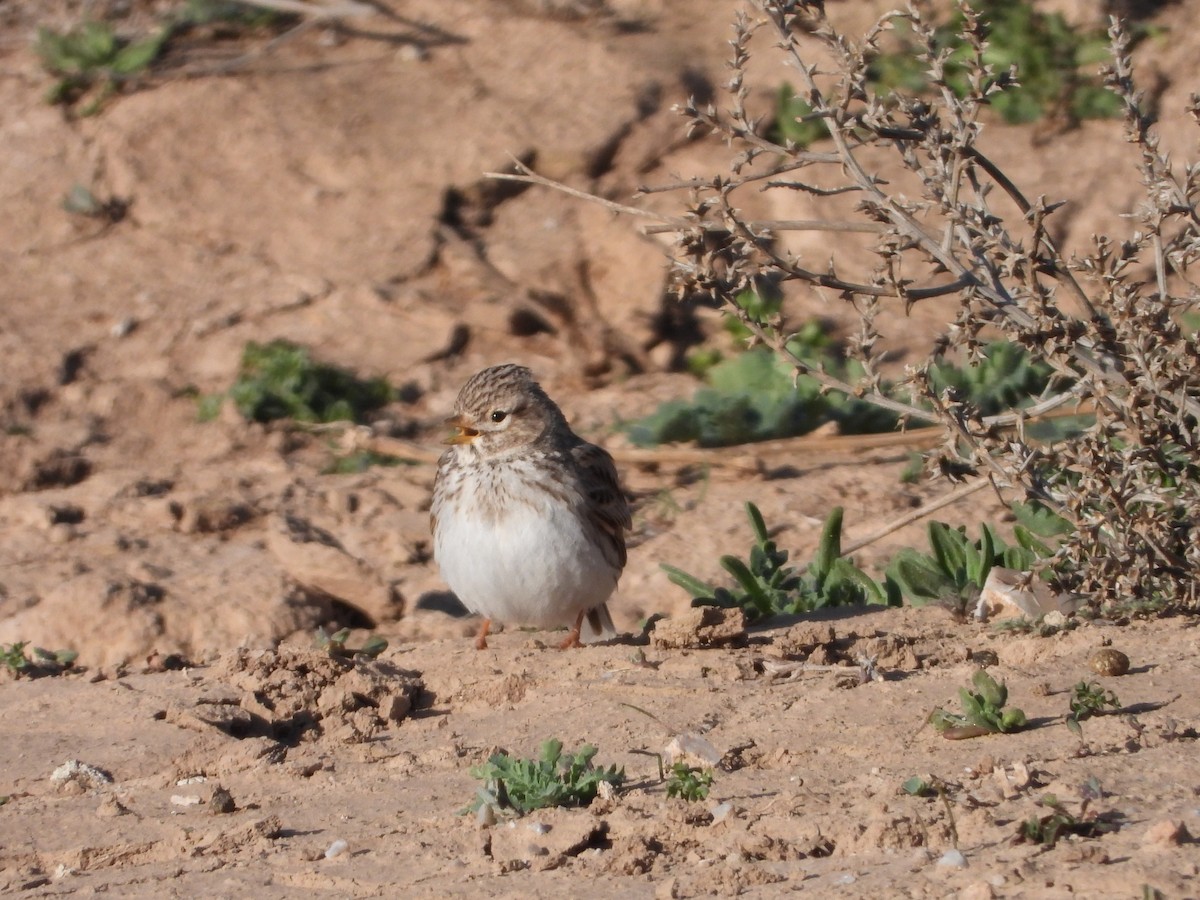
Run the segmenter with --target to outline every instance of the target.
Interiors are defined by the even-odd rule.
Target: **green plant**
[[[998,565],[1019,571],[1030,571],[1038,560],[1050,556],[1052,551],[1020,524],[1013,529],[1018,544],[1009,547],[997,536],[993,527],[985,523],[980,526],[981,537],[974,542],[967,536],[965,527],[955,528],[935,520],[926,527],[931,553],[926,555],[912,548],[902,548],[892,559],[887,568],[887,574],[914,606],[940,602],[961,608],[978,596],[993,566]]]
[[[89,102],[80,109],[81,114],[89,115],[98,111],[106,100],[126,82],[145,73],[162,52],[171,34],[171,27],[164,26],[150,36],[135,41],[118,37],[107,22],[88,21],[64,33],[58,33],[46,28],[40,28],[34,48],[46,70],[59,77],[47,95],[48,102],[72,105],[89,95]]]
[[[993,341],[982,348],[973,363],[962,366],[952,364],[941,359],[928,369],[929,388],[938,395],[948,390],[955,391],[963,402],[971,406],[983,415],[994,415],[1006,410],[1026,406],[1045,391],[1051,382],[1053,370],[1047,363],[1035,357],[1019,345],[1008,341]]]
[[[475,799],[463,812],[473,812],[486,805],[498,812],[521,815],[537,809],[558,806],[585,805],[595,798],[600,784],[607,783],[617,788],[625,780],[624,770],[611,765],[608,769],[592,767],[592,760],[598,751],[593,745],[586,745],[574,754],[562,754],[562,742],[555,739],[543,742],[538,759],[515,758],[504,752],[493,754],[486,764],[471,768],[471,776],[484,782]]]
[[[934,783],[920,776],[913,776],[902,783],[901,788],[907,795],[918,797],[930,797],[937,796],[938,791]]]
[[[881,586],[842,556],[840,546],[843,511],[839,506],[832,511],[824,524],[816,557],[803,573],[788,564],[789,552],[779,548],[771,538],[761,513],[752,502],[745,506],[755,539],[747,561],[732,555],[721,556],[720,565],[735,579],[732,588],[716,587],[674,566],[661,564],[670,581],[692,594],[694,606],[709,605],[727,608],[742,607],[751,621],[782,613],[798,613],[824,607],[889,602],[898,606],[898,594]]]
[[[931,714],[930,721],[943,736],[952,739],[970,738],[992,733],[1007,733],[1020,729],[1026,722],[1025,712],[1017,708],[1004,709],[1008,695],[1005,684],[995,681],[984,669],[978,669],[972,679],[975,691],[960,687],[959,693],[963,714],[950,713],[939,708]]]
[[[182,26],[197,26],[220,25],[241,30],[252,30],[266,28],[274,28],[295,23],[299,19],[296,15],[273,10],[247,2],[238,2],[234,0],[188,0],[177,17],[177,22]]]
[[[343,628],[331,634],[326,633],[324,628],[318,628],[315,642],[317,647],[327,652],[330,657],[350,658],[362,656],[374,659],[387,649],[389,641],[377,635],[371,635],[361,647],[351,648],[346,646],[346,642],[351,633],[351,629]]]
[[[28,642],[23,641],[10,644],[0,644],[0,663],[8,668],[10,672],[18,677],[24,675],[31,677],[57,674],[72,667],[78,656],[77,651],[67,650],[49,651],[39,647],[32,647],[32,657],[27,654]]]
[[[691,767],[682,762],[676,762],[671,766],[670,773],[666,781],[666,791],[669,798],[681,798],[688,802],[698,802],[707,798],[713,779],[712,769],[700,769]]]
[[[336,457],[322,470],[322,474],[358,474],[376,466],[391,467],[410,464],[409,460],[399,457],[368,450],[359,450],[348,454]]]
[[[1073,30],[1060,14],[1040,12],[1024,0],[977,0],[973,7],[984,23],[983,33],[987,41],[982,62],[1002,74],[1015,65],[1017,83],[996,81],[1004,87],[989,97],[990,105],[1009,123],[1032,122],[1046,115],[1065,114],[1076,120],[1117,116],[1121,110],[1120,100],[1106,89],[1093,70],[1108,57],[1107,35],[1100,29]],[[871,62],[867,74],[876,87],[912,93],[927,93],[932,87],[916,43],[901,29],[901,47],[895,52],[878,54]],[[946,54],[945,79],[960,98],[969,95],[973,47],[961,36],[967,19],[959,9],[947,23],[934,29],[935,48]]]
[[[367,413],[382,407],[392,399],[392,389],[384,379],[363,380],[345,369],[313,360],[307,349],[285,340],[275,340],[265,344],[250,342],[244,348],[238,379],[226,395],[201,399],[199,410],[202,419],[214,415],[226,396],[232,399],[241,415],[249,421],[266,422],[283,418],[309,423],[349,420],[361,423]]]
[[[1043,816],[1033,816],[1019,824],[1017,838],[1019,842],[1030,842],[1040,844],[1047,848],[1053,848],[1060,837],[1069,834],[1084,837],[1095,837],[1116,829],[1116,825],[1101,820],[1088,812],[1088,800],[1084,800],[1081,805],[1081,811],[1078,817],[1068,812],[1053,794],[1047,794],[1039,800],[1039,805],[1049,808],[1051,812]]]
[[[770,140],[783,145],[790,143],[793,147],[804,148],[829,136],[828,128],[819,116],[814,116],[812,108],[804,99],[796,94],[790,84],[784,83],[780,87],[776,97],[775,115],[768,135]]]
[[[727,446],[804,434],[829,421],[836,421],[841,433],[874,433],[894,429],[896,417],[846,394],[826,393],[814,377],[796,373],[795,367],[787,365],[764,348],[755,348],[708,366],[703,373],[708,386],[698,390],[690,401],[679,400],[665,402],[652,415],[624,426],[632,442],[640,446],[693,441],[704,447]],[[810,363],[814,368],[841,372],[849,365],[826,352],[808,328],[793,346],[797,353],[821,355]]]
[[[1107,710],[1115,710],[1120,708],[1121,704],[1113,691],[1104,689],[1098,682],[1087,682],[1081,681],[1073,687],[1069,705],[1070,711],[1066,719],[1067,726],[1082,739],[1081,722],[1095,715],[1103,714]]]

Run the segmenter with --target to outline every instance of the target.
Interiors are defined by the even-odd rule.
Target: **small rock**
[[[170,802],[174,806],[187,807],[199,805],[203,802],[201,797],[197,795],[171,795]]]
[[[347,841],[339,839],[332,842],[323,855],[325,859],[333,859],[343,854],[347,851],[348,847]]]
[[[1093,671],[1102,676],[1109,677],[1118,677],[1126,674],[1130,667],[1130,661],[1127,655],[1120,651],[1112,648],[1102,648],[1091,655],[1088,665]]]
[[[968,865],[966,858],[962,852],[956,849],[950,849],[943,854],[937,861],[937,865],[941,866],[959,868],[964,868]]]
[[[700,607],[687,610],[679,616],[658,621],[650,636],[653,646],[659,649],[700,649],[745,644],[745,613],[741,608],[727,609],[712,607]]]
[[[991,885],[986,882],[976,882],[967,886],[960,891],[958,895],[958,900],[991,900],[995,897],[995,893]]]
[[[99,805],[96,812],[97,816],[104,818],[110,818],[128,814],[129,810],[119,801],[115,797],[107,796]]]
[[[726,801],[712,807],[710,811],[712,818],[712,824],[716,825],[724,821],[730,816],[734,809],[733,805],[730,801]]]
[[[113,783],[113,777],[106,771],[71,758],[52,772],[50,780],[60,792],[74,794],[81,794],[87,791],[108,785]]]
[[[1148,829],[1143,837],[1142,846],[1149,849],[1161,849],[1177,846],[1190,840],[1190,835],[1186,827],[1180,820],[1163,820],[1157,822]]]
[[[678,762],[684,762],[696,768],[712,768],[720,764],[722,755],[709,740],[699,735],[692,733],[684,733],[673,738],[664,749],[663,754],[667,765],[673,765]]]
[[[223,787],[218,785],[214,789],[209,803],[211,811],[215,814],[228,814],[236,811],[236,804],[230,792]]]

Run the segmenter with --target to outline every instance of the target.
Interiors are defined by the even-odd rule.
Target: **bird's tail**
[[[586,625],[581,631],[581,642],[586,643],[595,643],[616,637],[617,632],[606,603],[605,603],[588,611],[585,618]]]

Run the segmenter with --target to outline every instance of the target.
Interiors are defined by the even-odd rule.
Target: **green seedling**
[[[1017,708],[1004,709],[1008,696],[1007,687],[1001,682],[996,682],[984,669],[978,669],[972,679],[975,691],[960,687],[959,691],[963,714],[954,714],[938,708],[930,715],[930,722],[946,739],[963,739],[994,733],[1008,733],[1020,729],[1026,722],[1025,712]]]
[[[171,28],[165,25],[149,37],[133,40],[119,38],[108,23],[90,21],[64,33],[55,32],[47,28],[39,29],[35,47],[44,69],[59,77],[46,96],[50,103],[74,105],[87,96],[89,102],[78,109],[82,115],[93,115],[125,83],[145,73],[162,52],[171,34]]]
[[[31,657],[27,652],[28,642],[21,641],[10,644],[0,644],[0,663],[7,667],[12,674],[19,677],[23,675],[33,677],[57,674],[72,667],[78,656],[77,651],[67,650],[49,651],[39,647],[30,647]]]
[[[676,762],[671,766],[670,773],[666,780],[666,789],[668,798],[681,798],[688,802],[697,802],[707,799],[713,779],[712,769],[700,769],[691,767],[682,762]]]
[[[908,795],[918,797],[932,797],[937,796],[938,792],[934,785],[931,782],[920,776],[913,776],[902,783],[901,788]]]
[[[340,629],[332,634],[327,634],[323,628],[317,628],[316,646],[326,652],[332,657],[344,658],[365,657],[374,659],[387,649],[388,645],[387,640],[377,635],[370,636],[362,646],[357,648],[346,647],[346,643],[351,633],[351,629],[347,628]]]
[[[898,594],[881,586],[842,556],[840,551],[843,510],[839,506],[832,511],[823,528],[817,556],[803,573],[788,564],[788,551],[780,549],[771,538],[761,513],[754,504],[747,502],[746,511],[756,538],[747,561],[727,554],[719,562],[735,581],[731,588],[717,587],[673,566],[661,564],[670,581],[692,594],[694,606],[742,607],[751,621],[782,613],[800,613],[823,607],[899,601]]]
[[[226,396],[232,399],[241,415],[248,421],[265,422],[286,418],[305,423],[327,423],[337,421],[363,422],[367,414],[392,401],[393,391],[384,379],[361,379],[347,370],[313,360],[307,349],[284,340],[276,340],[266,344],[249,342],[244,349],[238,379],[226,395],[200,399],[200,418],[205,419],[214,417]]]
[[[600,784],[607,783],[617,788],[625,779],[624,769],[611,766],[606,769],[593,767],[592,761],[598,750],[593,745],[586,745],[573,754],[563,754],[561,742],[555,738],[543,742],[538,759],[520,759],[503,752],[492,755],[486,764],[471,768],[472,777],[485,781],[475,799],[462,813],[473,812],[486,805],[502,815],[522,815],[536,809],[561,806],[581,806],[590,803],[596,797]]]
[[[1081,722],[1093,716],[1120,709],[1121,704],[1114,692],[1103,688],[1098,682],[1086,682],[1082,681],[1074,685],[1069,703],[1070,711],[1066,719],[1066,723],[1069,729],[1082,739]]]
[[[1088,801],[1084,800],[1081,805],[1080,815],[1076,817],[1067,811],[1054,795],[1047,794],[1039,801],[1039,805],[1049,808],[1051,812],[1043,816],[1033,816],[1019,824],[1017,841],[1036,843],[1048,848],[1053,848],[1060,837],[1070,834],[1083,837],[1096,837],[1116,829],[1114,824],[1101,821],[1088,813]]]

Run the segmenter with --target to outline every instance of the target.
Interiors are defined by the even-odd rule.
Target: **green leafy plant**
[[[1120,99],[1106,90],[1094,70],[1109,57],[1107,34],[1101,29],[1073,30],[1060,14],[1040,12],[1024,0],[982,0],[973,5],[982,18],[988,43],[982,60],[1002,74],[1015,65],[1018,84],[1010,84],[990,97],[990,103],[1005,121],[1013,124],[1034,121],[1049,114],[1068,114],[1073,120],[1112,117],[1121,111]],[[900,50],[878,55],[868,67],[868,78],[878,87],[912,93],[925,93],[931,88],[916,45],[904,38]],[[936,48],[948,54],[945,79],[960,98],[967,95],[970,89],[966,64],[973,50],[961,37],[965,17],[957,10],[948,22],[935,30]]]
[[[842,556],[840,549],[843,510],[839,506],[832,511],[824,524],[816,558],[803,573],[788,564],[789,552],[779,548],[771,538],[761,513],[753,503],[747,502],[746,510],[755,538],[747,561],[732,555],[721,556],[720,565],[735,579],[732,588],[717,587],[671,565],[660,565],[671,581],[691,594],[694,606],[742,607],[751,621],[782,613],[800,613],[823,607],[875,603],[899,604],[899,594],[888,587],[881,586]]]
[[[1017,708],[1004,709],[1008,696],[1007,687],[1001,682],[996,682],[984,669],[978,669],[973,676],[972,681],[975,690],[960,688],[959,693],[963,714],[951,713],[939,708],[931,714],[930,721],[939,732],[949,739],[963,739],[991,733],[1008,733],[1020,729],[1026,722],[1025,712]]]
[[[265,344],[249,342],[244,349],[238,379],[226,395],[204,398],[200,402],[200,418],[213,417],[226,396],[232,399],[241,415],[249,421],[266,422],[283,418],[309,423],[323,423],[346,420],[363,422],[366,414],[390,402],[394,394],[388,383],[380,378],[364,380],[344,369],[313,360],[307,349],[285,340],[275,340]]]
[[[693,440],[701,446],[717,447],[800,435],[828,422],[836,422],[841,434],[860,434],[890,431],[897,425],[897,415],[842,391],[829,391],[814,374],[800,374],[772,351],[760,346],[723,360],[720,352],[707,347],[689,357],[689,366],[708,383],[689,400],[666,401],[651,415],[625,426],[631,440],[640,446]],[[985,415],[1031,404],[1050,384],[1051,369],[1014,343],[996,342],[983,349],[976,364],[960,366],[941,360],[928,369],[929,388],[939,394],[950,389],[958,400]],[[807,368],[848,382],[863,377],[862,365],[844,358],[818,321],[811,320],[788,338],[786,350]],[[731,301],[739,312],[726,318],[726,329],[740,342],[751,336],[747,322],[762,324],[778,313],[780,297],[744,290]],[[885,395],[902,399],[898,387],[881,380],[878,387]]]
[[[339,474],[344,475],[361,473],[375,466],[391,467],[410,464],[409,460],[399,457],[368,450],[359,450],[336,458],[322,470],[322,474]]]
[[[145,73],[162,52],[171,34],[171,27],[164,26],[148,37],[135,40],[119,38],[107,22],[88,21],[65,33],[59,33],[46,28],[39,29],[35,50],[47,71],[59,77],[47,95],[48,102],[74,105],[87,95],[90,101],[79,109],[84,116],[98,111],[106,100],[124,83]]]
[[[993,415],[1003,411],[1024,406],[1043,393],[1050,384],[1053,370],[1047,363],[1036,358],[1019,345],[1008,341],[994,341],[982,348],[974,364],[961,366],[942,361],[930,366],[928,374],[931,390],[940,396],[946,390],[954,390],[963,401],[976,409],[981,415]]]
[[[1062,836],[1069,834],[1084,837],[1096,837],[1116,829],[1116,825],[1110,822],[1106,822],[1089,813],[1087,799],[1082,802],[1079,817],[1069,813],[1060,801],[1052,794],[1046,794],[1038,804],[1051,810],[1048,814],[1041,816],[1033,816],[1019,824],[1017,838],[1018,842],[1030,842],[1040,844],[1047,848],[1052,848]]]
[[[934,783],[920,776],[915,775],[901,783],[901,788],[907,795],[918,797],[930,797],[937,796],[938,790]]]
[[[27,652],[28,642],[23,641],[10,644],[0,644],[0,665],[6,666],[13,675],[35,677],[57,674],[72,667],[78,656],[77,651],[67,650],[49,651],[39,647],[31,647],[32,657]]]
[[[897,417],[848,395],[825,391],[814,377],[799,374],[765,348],[754,348],[712,365],[703,372],[708,386],[697,391],[691,400],[667,401],[649,416],[624,426],[632,442],[640,446],[693,441],[704,447],[720,447],[800,435],[830,421],[836,421],[841,433],[875,433],[894,429]],[[829,371],[843,371],[848,364],[825,351],[811,365]],[[805,345],[797,345],[797,352],[813,353],[815,341],[810,334]]]
[[[828,128],[820,117],[814,116],[812,107],[801,97],[797,95],[790,84],[784,83],[780,87],[776,97],[776,107],[775,116],[767,137],[774,142],[785,145],[789,142],[797,148],[804,148],[829,136]]]
[[[697,802],[707,799],[713,779],[712,769],[700,769],[689,766],[682,762],[676,762],[671,766],[670,773],[666,781],[666,789],[668,798],[681,798],[688,802]]]
[[[960,608],[978,596],[993,566],[999,565],[1020,571],[1029,571],[1037,560],[1051,555],[1050,549],[1021,526],[1014,528],[1016,546],[1006,546],[989,523],[981,525],[981,537],[973,542],[967,535],[965,527],[954,528],[942,522],[930,522],[927,529],[931,552],[926,554],[911,548],[902,548],[892,559],[887,568],[887,575],[914,606],[942,602]]]
[[[504,752],[492,755],[486,764],[471,768],[471,775],[484,782],[475,799],[463,812],[473,812],[486,805],[501,813],[522,815],[536,809],[560,806],[585,805],[595,798],[600,784],[607,783],[616,787],[624,782],[624,770],[612,765],[606,769],[593,767],[592,761],[598,750],[593,745],[586,745],[573,754],[562,754],[563,744],[555,738],[543,742],[538,759],[515,758]]]
[[[1121,704],[1114,692],[1103,688],[1098,682],[1089,682],[1081,681],[1073,687],[1069,705],[1070,711],[1066,719],[1067,726],[1082,739],[1081,722],[1093,716],[1121,708]]]
[[[182,26],[200,26],[219,25],[242,30],[252,30],[293,24],[298,20],[298,16],[235,0],[188,0],[176,19]]]
[[[318,628],[316,639],[317,647],[327,652],[330,657],[350,658],[362,656],[374,659],[387,649],[389,641],[377,635],[371,635],[362,646],[355,648],[348,647],[346,643],[351,633],[351,629],[343,628],[331,634],[326,633],[323,628]]]

